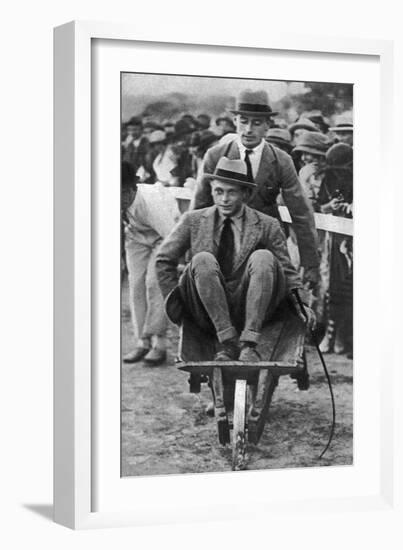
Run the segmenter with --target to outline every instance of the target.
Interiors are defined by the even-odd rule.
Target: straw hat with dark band
[[[353,132],[353,124],[352,124],[344,123],[346,124],[342,124],[332,127],[328,128],[335,133],[340,132],[344,132],[349,131]]]
[[[273,111],[269,105],[268,96],[267,92],[263,90],[258,91],[246,90],[241,92],[238,98],[236,108],[230,111],[235,114],[239,114],[247,116],[264,117],[270,117],[278,114],[278,112]]]
[[[165,132],[161,130],[154,130],[150,135],[148,139],[150,144],[154,144],[165,143],[166,141],[166,137],[167,137]]]
[[[204,178],[207,180],[217,180],[229,183],[237,184],[249,188],[253,188],[257,187],[257,184],[247,178],[247,170],[246,163],[240,159],[231,160],[226,157],[221,157],[217,164],[214,174],[204,174]]]
[[[349,132],[349,131],[353,132],[353,122],[351,117],[347,115],[339,115],[336,120],[336,121],[335,125],[329,128],[331,132],[332,131],[336,133],[339,132]]]

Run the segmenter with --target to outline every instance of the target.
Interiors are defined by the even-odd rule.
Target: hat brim
[[[252,116],[262,118],[267,118],[278,115],[279,113],[280,112],[273,111],[267,112],[257,111],[237,110],[230,110],[231,113],[235,114],[239,114],[248,116]]]
[[[168,295],[165,300],[165,311],[170,321],[177,325],[179,325],[184,315],[184,306],[179,287],[175,287]]]
[[[233,120],[228,116],[229,117],[219,117],[215,119],[215,123],[218,124],[222,121],[229,122],[227,123],[233,124]]]
[[[317,129],[314,125],[310,126],[302,124],[291,124],[288,128],[288,129],[290,133],[294,133],[295,131],[300,129],[302,130],[309,131],[314,132],[312,131],[317,131]]]
[[[250,188],[252,189],[257,187],[257,184],[253,182],[247,182],[240,180],[229,178],[223,176],[219,176],[214,174],[209,174],[207,173],[203,175],[203,180],[218,180],[226,183],[230,183],[239,185],[243,187]]]
[[[329,130],[336,133],[341,131],[344,132],[349,131],[353,132],[353,130],[354,130],[352,126],[339,126],[337,127],[329,127]]]
[[[166,138],[162,140],[152,141],[149,140],[149,143],[150,145],[165,144],[167,143],[167,138]]]
[[[266,141],[271,144],[285,147],[289,150],[291,151],[294,148],[292,144],[291,143],[281,139],[282,138],[274,138],[269,136],[265,138]]]
[[[309,147],[301,146],[297,146],[292,150],[293,154],[295,152],[307,152],[313,154],[324,156],[326,156],[326,150],[321,150]]]

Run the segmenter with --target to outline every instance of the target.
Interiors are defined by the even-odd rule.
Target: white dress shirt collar
[[[255,148],[248,148],[243,145],[240,136],[237,136],[236,142],[238,146],[241,160],[245,160],[245,152],[247,149],[252,151],[249,157],[251,163],[253,178],[256,179],[256,177],[260,163],[261,158],[263,150],[265,144],[265,140],[263,138],[261,141]]]

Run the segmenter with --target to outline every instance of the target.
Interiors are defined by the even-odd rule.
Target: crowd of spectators
[[[233,115],[225,113],[214,119],[207,113],[194,114],[186,113],[175,120],[158,120],[146,113],[142,116],[134,116],[122,125],[121,147],[122,155],[121,183],[122,187],[122,219],[125,220],[127,208],[133,201],[138,183],[154,184],[158,181],[167,186],[180,186],[193,190],[202,171],[203,157],[209,148],[220,142],[230,141],[236,137]],[[332,117],[332,123],[318,111],[304,112],[294,123],[289,124],[283,119],[273,118],[265,140],[291,155],[298,176],[315,212],[349,218],[353,218],[353,129],[352,118],[347,114]],[[322,338],[321,347],[323,352],[345,353],[352,357],[352,237],[335,232],[318,230],[321,259],[321,281],[314,293],[313,307],[316,313]],[[286,227],[291,248],[294,238],[293,231]]]

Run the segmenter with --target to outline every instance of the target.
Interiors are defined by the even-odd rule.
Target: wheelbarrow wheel
[[[246,467],[246,439],[245,435],[246,427],[246,404],[247,384],[246,380],[238,379],[237,378],[235,388],[235,396],[234,403],[233,424],[232,453],[232,470],[244,470]]]

